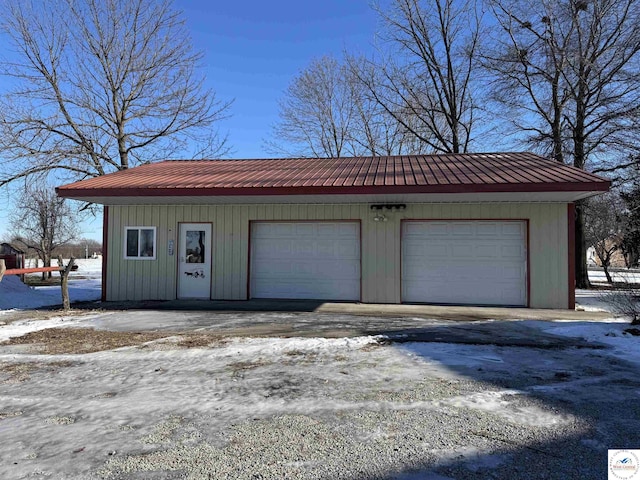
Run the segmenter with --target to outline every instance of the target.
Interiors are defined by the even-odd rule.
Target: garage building
[[[608,190],[611,183],[597,176],[529,153],[499,153],[495,154],[460,154],[350,158],[168,161],[146,165],[59,187],[59,196],[104,204],[103,299],[109,301],[190,298],[221,300],[243,300],[256,298],[340,300],[373,303],[422,303],[521,306],[540,308],[574,308],[574,202]]]

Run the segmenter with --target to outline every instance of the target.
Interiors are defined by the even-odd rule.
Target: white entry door
[[[260,222],[252,225],[251,250],[251,298],[360,300],[360,253],[359,224],[355,222]]]
[[[527,247],[526,224],[522,221],[435,221],[403,221],[402,240],[402,301],[409,302],[486,305],[525,306],[527,301]]]
[[[211,299],[211,293],[211,223],[182,223],[179,230],[180,234],[179,240],[178,263],[178,298]]]

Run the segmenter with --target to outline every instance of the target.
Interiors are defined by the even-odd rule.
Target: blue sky
[[[233,158],[252,158],[268,156],[263,147],[263,141],[269,137],[271,127],[277,120],[279,99],[293,77],[310,63],[312,58],[328,54],[340,56],[343,50],[366,52],[371,49],[378,20],[368,1],[346,1],[326,0],[321,2],[289,1],[258,2],[252,1],[210,2],[199,0],[175,2],[176,7],[183,10],[195,47],[203,51],[208,85],[215,90],[221,100],[235,99],[231,111],[232,117],[221,124],[222,131],[229,131],[229,141],[234,150]]]
[[[365,53],[371,49],[378,20],[368,1],[323,0],[318,2],[306,1],[227,1],[223,2],[175,0],[174,7],[182,11],[195,48],[204,53],[203,68],[207,86],[213,89],[222,101],[235,100],[230,111],[231,117],[220,123],[220,130],[228,133],[233,158],[256,158],[269,156],[263,147],[264,141],[268,139],[272,125],[277,121],[279,99],[293,77],[308,65],[312,58],[328,54],[340,56],[345,49],[352,52]],[[81,223],[82,236],[102,240],[102,218],[94,218]],[[0,238],[7,236],[8,207],[0,209]],[[0,202],[7,206],[7,197],[2,193]]]

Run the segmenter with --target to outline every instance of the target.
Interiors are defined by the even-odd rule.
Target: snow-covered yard
[[[131,327],[141,315],[151,315],[171,326],[178,324],[184,312],[92,312],[14,321],[0,327],[0,479],[54,478],[59,479],[401,479],[463,479],[492,478],[601,479],[607,476],[607,448],[637,448],[640,442],[640,337],[629,334],[626,320],[613,318],[603,321],[554,321],[456,322],[428,319],[411,319],[413,325],[429,325],[430,341],[394,343],[381,336],[355,336],[343,338],[266,338],[226,335],[215,324],[231,320],[216,312],[204,312],[210,328],[148,330],[138,333]],[[457,337],[466,327],[470,335],[481,330],[534,338],[557,334],[561,339],[545,347],[499,346],[498,339],[469,344],[454,343],[447,334],[455,328]],[[579,291],[578,304],[585,310],[608,309],[599,292]],[[341,323],[381,322],[380,318],[342,316]],[[257,323],[279,316],[295,318],[295,313],[269,313],[270,317],[254,314]],[[323,314],[305,313],[301,322],[323,321]],[[399,319],[388,319],[390,326],[403,322]]]
[[[517,322],[518,327],[567,336],[567,348],[528,348],[431,342],[385,343],[380,337],[324,338],[237,338],[215,335],[215,329],[185,333],[155,332],[155,338],[129,339],[127,346],[79,354],[74,350],[92,351],[92,334],[109,335],[108,331],[89,328],[106,325],[110,317],[126,313],[114,312],[37,320],[24,320],[0,327],[0,342],[13,338],[14,344],[0,344],[0,478],[15,479],[161,478],[222,479],[285,478],[403,479],[526,478],[564,478],[599,479],[606,475],[607,448],[637,446],[640,442],[639,338],[623,332],[629,325],[614,319],[607,322]],[[81,345],[65,346],[65,333],[85,332]],[[570,345],[573,337],[585,338],[595,347],[609,344],[610,348],[576,348]],[[31,331],[37,342],[21,341]],[[439,322],[443,335],[451,323]]]
[[[17,276],[5,276],[0,283],[0,315],[8,310],[53,306],[61,304],[61,290],[59,286],[29,287],[22,283]],[[78,259],[74,261],[79,267],[77,271],[70,274],[69,281],[69,293],[71,302],[99,300],[101,296],[101,259]],[[54,272],[54,276],[59,275]]]

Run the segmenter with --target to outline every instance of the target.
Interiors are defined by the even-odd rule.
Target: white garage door
[[[526,223],[521,221],[422,221],[403,223],[402,251],[402,301],[431,303],[526,306],[527,285],[526,258]]]
[[[251,283],[250,290],[252,298],[276,298],[354,300],[360,300],[360,255],[359,224],[354,222],[261,222],[252,224],[251,273]]]

